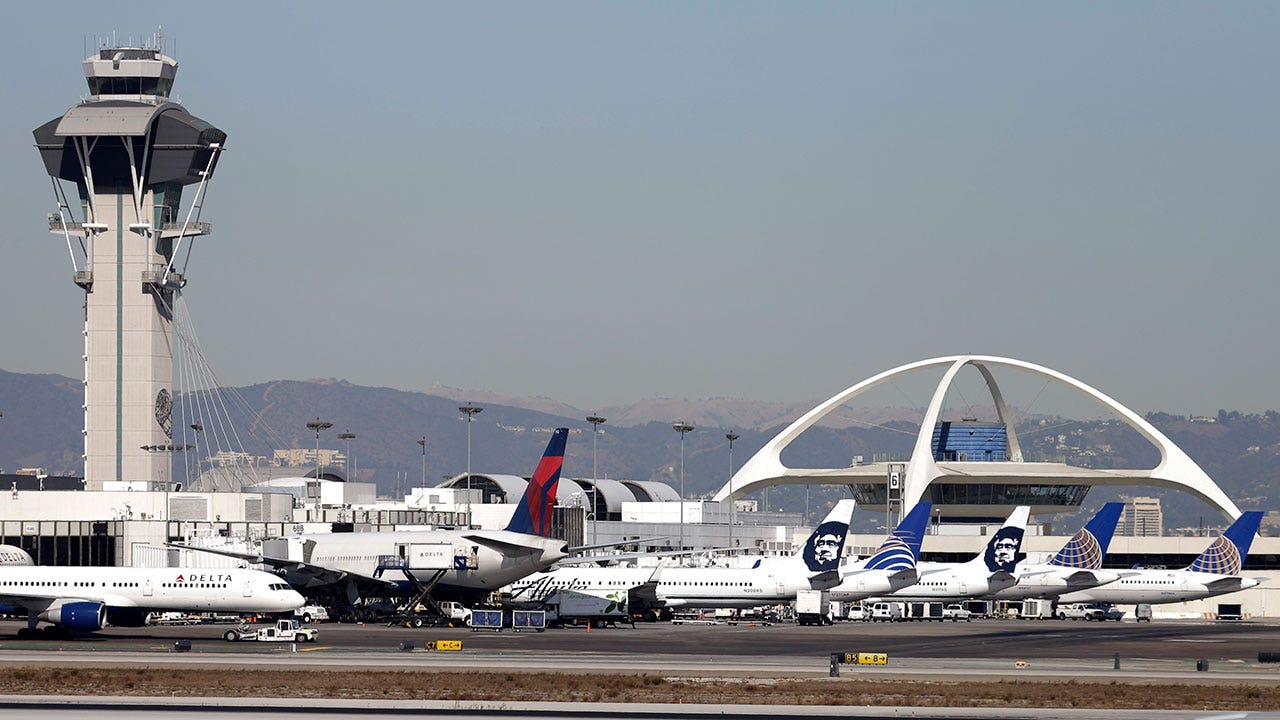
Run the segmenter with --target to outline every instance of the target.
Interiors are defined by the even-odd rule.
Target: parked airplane
[[[290,584],[303,590],[335,594],[351,603],[363,596],[381,596],[431,588],[433,598],[478,601],[491,592],[567,557],[570,549],[564,541],[550,537],[552,514],[568,432],[567,428],[556,429],[512,518],[505,530],[450,530],[309,534],[264,541],[262,554],[242,553],[212,548],[191,548],[279,568]],[[387,570],[403,580],[382,576]]]
[[[29,566],[34,564],[30,555],[25,551],[20,548],[9,545],[0,545],[0,566],[11,566],[15,565],[24,566]]]
[[[27,609],[29,625],[19,631],[19,637],[32,637],[40,620],[67,631],[92,632],[109,625],[136,627],[145,624],[147,614],[163,611],[269,613],[290,611],[304,604],[304,598],[276,575],[256,570],[216,568],[132,568],[126,567],[0,566],[0,601]]]
[[[1120,579],[1107,585],[1062,595],[1058,600],[1063,603],[1092,602],[1158,604],[1201,599],[1248,589],[1257,586],[1262,580],[1239,575],[1263,516],[1263,512],[1251,511],[1243,514],[1185,569],[1166,570],[1142,569],[1119,571]]]
[[[852,601],[895,592],[916,583],[919,578],[917,567],[922,541],[932,510],[932,503],[922,502],[915,505],[873,555],[841,571],[841,582],[829,590],[829,599],[837,601]]]
[[[533,575],[512,584],[505,590],[514,601],[541,601],[557,590],[571,590],[593,594],[628,590],[636,601],[631,606],[651,605],[660,608],[746,608],[794,600],[798,590],[830,588],[839,581],[838,567],[855,504],[852,499],[840,500],[824,520],[810,535],[803,546],[792,555],[784,558],[760,558],[749,568],[695,567],[624,568],[608,567],[561,567]]]
[[[993,599],[1006,600],[1019,600],[1031,598],[1055,598],[1063,594],[1083,590],[1113,582],[1121,577],[1119,573],[1102,569],[1102,561],[1107,551],[1124,504],[1118,501],[1106,504],[1088,523],[1069,540],[1047,564],[1018,564],[1016,585],[1004,588],[986,596]]]
[[[1014,585],[1016,581],[1017,560],[1030,510],[1029,506],[1018,506],[992,537],[981,554],[966,563],[920,563],[918,567],[919,578],[918,583],[879,597],[914,600],[960,600],[986,595]]]

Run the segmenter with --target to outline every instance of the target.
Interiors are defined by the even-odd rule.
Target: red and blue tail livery
[[[506,530],[510,531],[547,537],[551,536],[552,515],[555,503],[558,483],[562,469],[568,431],[568,428],[556,428],[526,490]]]

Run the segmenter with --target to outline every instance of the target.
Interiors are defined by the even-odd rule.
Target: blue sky
[[[70,2],[48,7],[4,4],[0,120],[0,236],[1,368],[80,376],[80,300],[61,239],[44,232],[53,196],[32,144],[31,129],[65,111],[85,92],[79,65],[86,35],[144,36],[162,24],[181,62],[176,90],[186,108],[230,133],[205,209],[215,233],[197,243],[186,296],[207,354],[228,384],[326,376],[414,390],[436,384],[556,398],[588,409],[648,397],[818,399],[886,368],[927,357],[970,352],[1013,356],[1072,374],[1137,409],[1188,412],[1280,408],[1274,380],[1280,106],[1275,87],[1280,6],[1262,3],[697,3],[333,3],[105,4]]]

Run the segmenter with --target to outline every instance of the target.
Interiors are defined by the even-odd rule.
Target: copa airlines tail
[[[553,433],[548,445],[506,530],[514,532],[550,537],[554,504],[564,458],[568,428],[557,428]]]
[[[896,571],[914,569],[917,565],[924,533],[932,510],[932,504],[928,502],[916,503],[913,508],[900,522],[893,532],[882,544],[875,553],[864,562],[863,568],[869,570],[889,570]]]
[[[1264,513],[1257,510],[1244,513],[1219,537],[1191,563],[1187,570],[1191,572],[1197,572],[1221,575],[1238,575],[1255,537]]]

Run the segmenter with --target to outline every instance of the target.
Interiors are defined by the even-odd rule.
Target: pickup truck
[[[962,620],[970,623],[972,614],[967,608],[960,604],[949,604],[943,608],[942,617],[943,620],[951,620],[955,622]]]
[[[1063,620],[1069,619],[1074,620],[1082,619],[1088,621],[1101,621],[1112,620],[1121,621],[1124,612],[1113,606],[1096,604],[1069,604],[1058,607],[1056,618]]]
[[[241,641],[276,642],[315,642],[318,636],[318,631],[313,628],[303,628],[296,619],[283,619],[277,621],[274,625],[263,627],[255,627],[247,625],[241,625],[226,632],[223,636],[225,640],[230,642]]]

